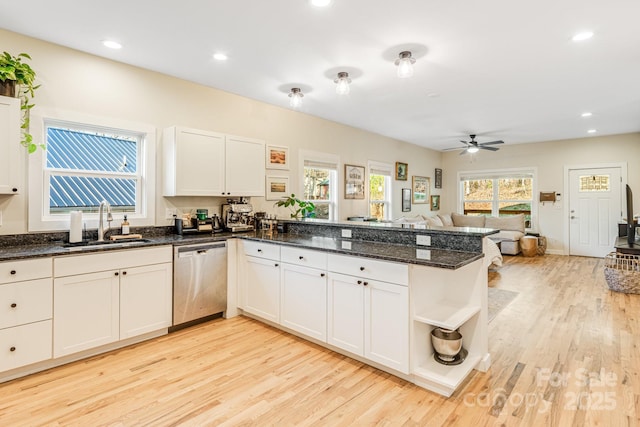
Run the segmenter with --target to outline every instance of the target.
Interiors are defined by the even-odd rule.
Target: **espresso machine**
[[[243,201],[237,201],[227,200],[227,203],[222,205],[222,221],[225,229],[232,232],[255,230],[254,221],[253,206]]]

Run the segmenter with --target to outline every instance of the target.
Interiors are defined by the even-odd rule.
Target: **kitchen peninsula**
[[[472,370],[486,371],[490,365],[487,331],[487,269],[483,261],[483,240],[497,230],[466,228],[430,228],[426,226],[409,227],[386,223],[329,222],[317,220],[287,221],[284,225],[285,233],[270,234],[258,231],[236,240],[238,312],[265,322],[390,373],[445,396],[450,396]],[[459,365],[445,365],[436,361],[430,338],[431,330],[439,328],[461,331],[467,356]],[[237,313],[229,306],[228,317]]]

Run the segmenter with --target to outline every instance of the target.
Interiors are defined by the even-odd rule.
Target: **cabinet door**
[[[365,291],[364,326],[365,346],[364,357],[404,373],[409,373],[409,313],[408,288],[404,286],[374,281],[369,281]]]
[[[244,310],[247,312],[276,323],[279,323],[280,303],[280,269],[278,261],[264,259],[252,257],[246,257],[245,294],[245,301]]]
[[[120,340],[165,328],[171,326],[172,300],[172,264],[166,263],[125,269],[120,272]]]
[[[263,197],[265,194],[265,145],[263,141],[237,137],[233,136],[226,136],[226,194],[233,196],[256,196]]]
[[[114,271],[103,272],[58,278],[54,280],[54,357],[59,357],[117,341],[119,337],[119,271]]]
[[[365,281],[356,277],[333,273],[329,274],[328,296],[328,343],[358,355],[364,355],[364,301]]]
[[[221,196],[225,194],[225,138],[222,134],[178,127],[166,129],[164,135],[165,187],[164,196]]]
[[[281,325],[326,343],[327,335],[327,279],[325,271],[311,268],[297,266],[289,264],[282,264],[281,313]]]
[[[0,194],[17,194],[22,184],[22,177],[20,156],[21,152],[24,148],[20,145],[20,100],[15,98],[0,96],[0,154],[0,190]]]

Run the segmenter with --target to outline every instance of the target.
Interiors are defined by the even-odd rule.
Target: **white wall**
[[[288,99],[283,94],[282,107],[267,104],[175,78],[112,61],[6,31],[0,30],[3,49],[15,55],[21,52],[28,52],[33,59],[30,64],[38,74],[37,82],[43,86],[36,92],[34,114],[41,110],[61,112],[66,111],[148,124],[157,128],[158,149],[163,127],[178,125],[261,139],[273,144],[290,147],[291,169],[288,173],[293,191],[299,194],[298,153],[300,149],[320,151],[339,155],[342,163],[366,166],[368,159],[391,163],[398,161],[409,163],[410,175],[432,176],[432,193],[434,168],[440,167],[441,153],[287,109]],[[162,152],[157,149],[158,166],[156,209],[156,225],[168,225],[172,222],[164,219],[165,207],[176,207],[183,210],[200,207],[216,211],[224,200],[219,198],[165,198],[161,196]],[[27,233],[27,196],[26,191],[16,196],[0,196],[0,208],[3,218],[0,234]],[[344,185],[341,181],[339,203],[340,218],[367,214],[367,201],[343,200]],[[400,216],[400,188],[410,188],[411,178],[407,182],[393,180],[394,217]],[[273,202],[254,197],[252,201],[256,209],[275,213]],[[409,215],[429,213],[429,205],[414,205]],[[288,217],[288,210],[280,210],[278,215]],[[26,177],[26,156],[23,157],[25,172]],[[281,171],[274,171],[273,175],[282,175]],[[305,102],[313,103],[310,96]]]
[[[564,171],[565,166],[576,166],[612,163],[626,163],[628,172],[627,181],[635,193],[640,193],[640,168],[637,162],[640,160],[640,133],[629,134],[515,145],[504,144],[497,153],[481,151],[472,158],[468,155],[460,156],[458,152],[447,152],[443,154],[443,190],[445,194],[441,201],[441,207],[444,212],[455,211],[458,194],[457,175],[459,171],[489,170],[496,169],[536,167],[538,171],[538,191],[553,191],[564,193],[565,180]],[[538,203],[539,213],[538,231],[547,237],[550,250],[557,253],[565,253],[569,248],[564,240],[566,233],[565,226],[567,214],[565,203],[568,195],[562,194],[564,201],[555,205],[548,203],[544,205]],[[640,196],[634,199],[634,212],[640,212]],[[540,194],[534,194],[534,200],[538,198]]]

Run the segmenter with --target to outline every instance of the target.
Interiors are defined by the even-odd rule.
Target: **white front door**
[[[601,257],[612,251],[617,235],[617,224],[622,216],[621,191],[621,169],[616,167],[606,168],[569,169],[570,196],[569,203],[569,211],[570,255]]]

